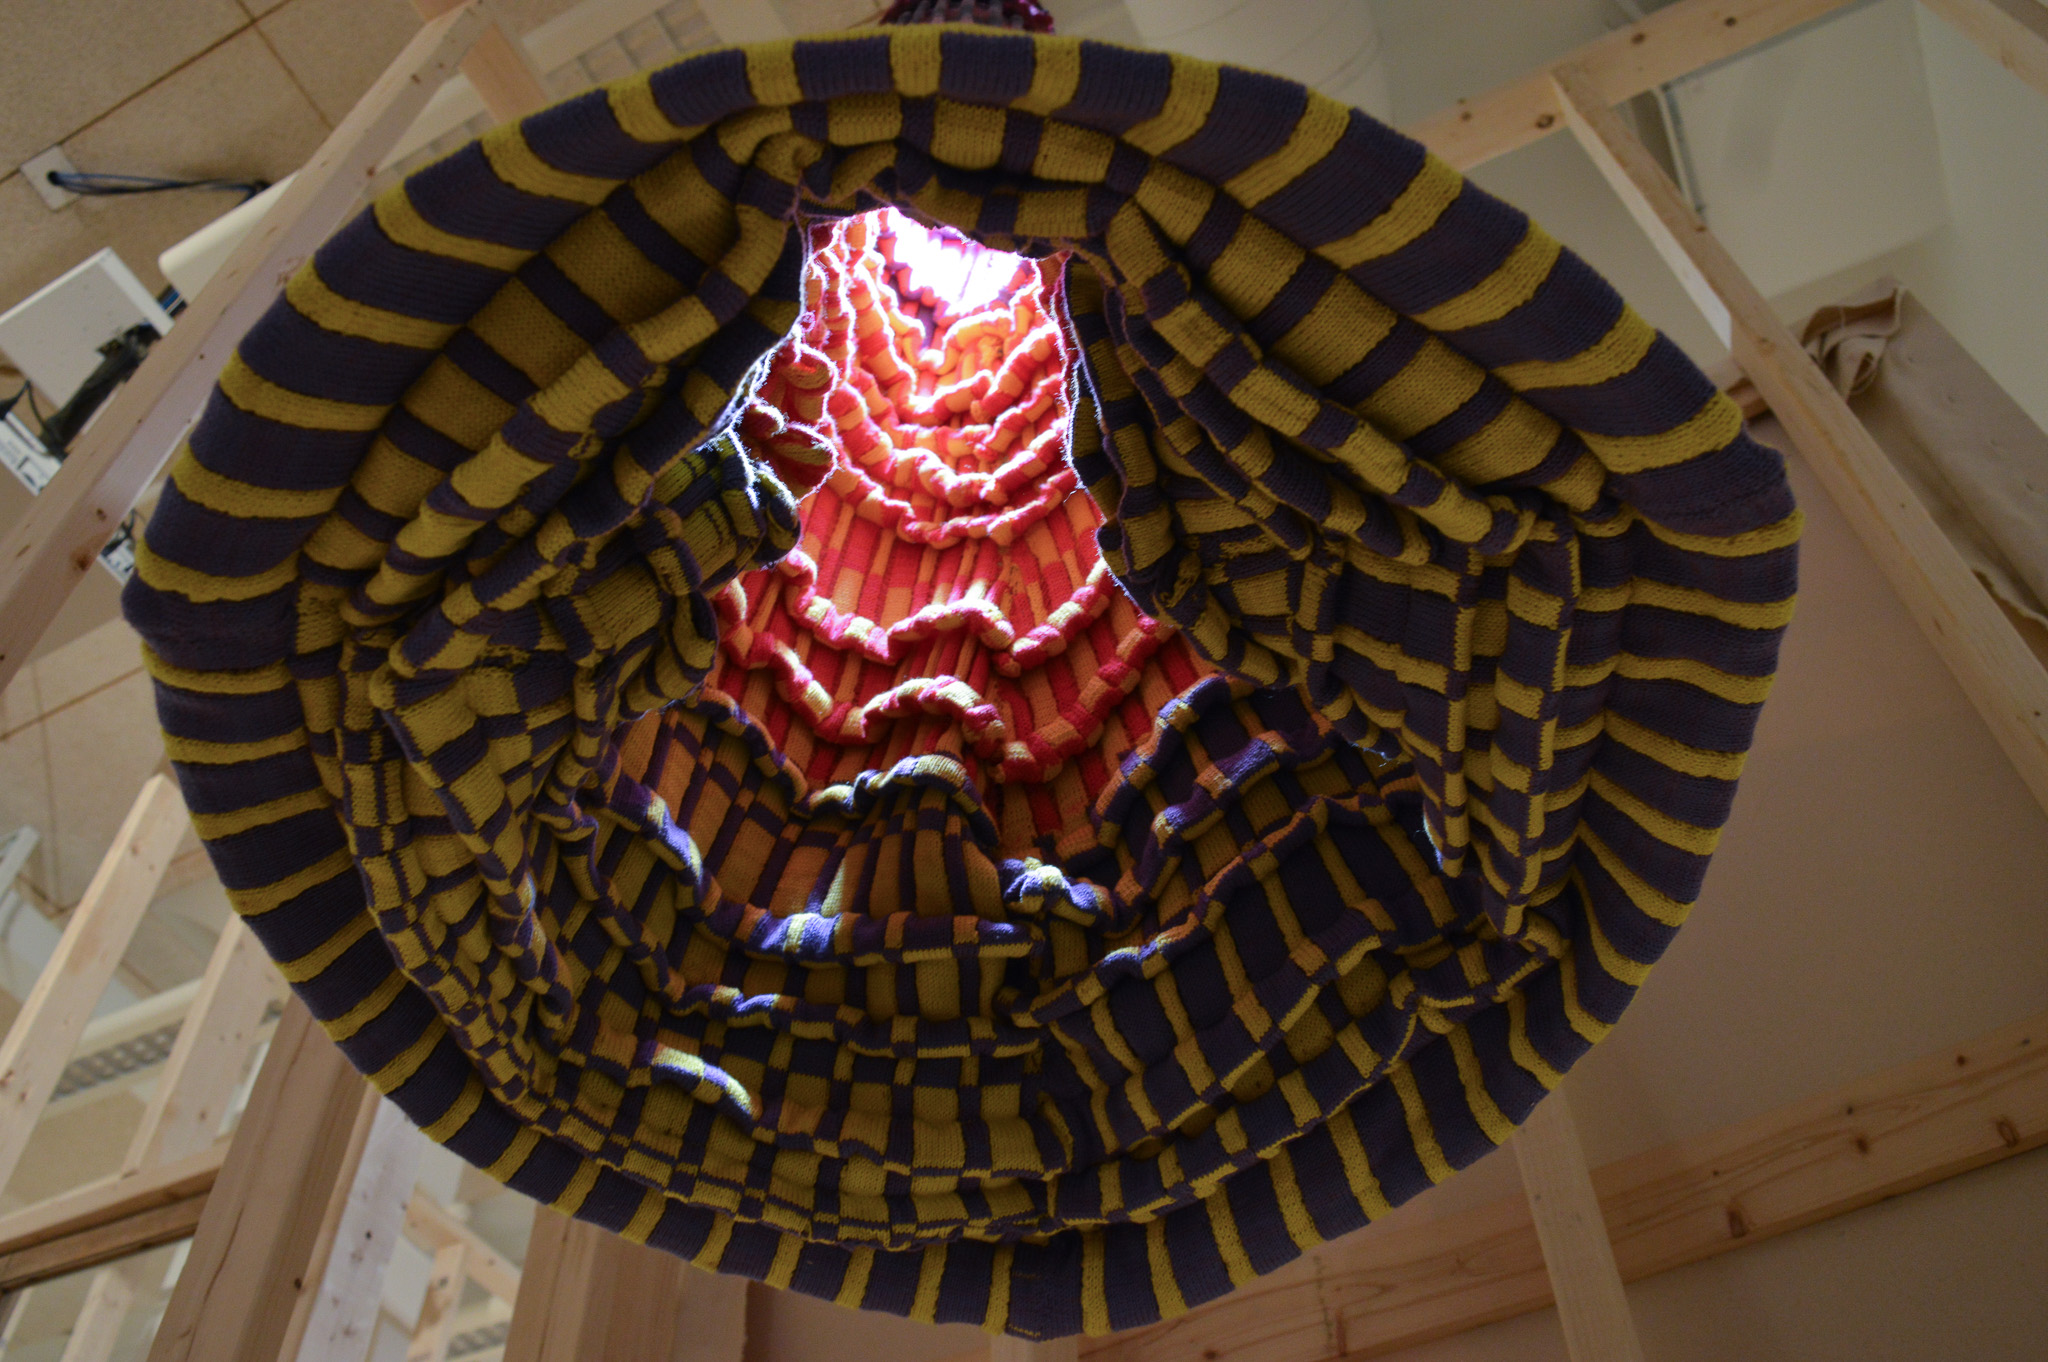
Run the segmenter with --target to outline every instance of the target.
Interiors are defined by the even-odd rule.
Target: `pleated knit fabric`
[[[947,755],[963,765],[1000,828],[1004,854],[1025,854],[1089,806],[1165,705],[1208,670],[1174,629],[1143,615],[1111,580],[1095,539],[1103,519],[1066,460],[1068,356],[1039,265],[881,210],[813,230],[803,324],[776,351],[739,428],[744,446],[796,488],[818,487],[802,508],[803,539],[776,567],[748,573],[716,593],[723,653],[706,684],[757,720],[788,766],[814,786],[849,781],[914,755]]]
[[[1496,1146],[1620,1014],[1697,898],[1792,608],[1798,521],[1778,457],[1747,439],[1737,409],[1577,258],[1403,137],[1292,82],[1160,53],[971,29],[911,29],[708,52],[498,129],[391,191],[326,244],[246,338],[176,463],[127,590],[185,796],[238,910],[348,1056],[437,1140],[539,1201],[709,1266],[861,1307],[1045,1338],[1175,1316],[1374,1218]],[[877,224],[828,224],[890,205],[1034,261],[982,328],[899,295],[896,319],[935,326],[931,376],[896,382],[859,327],[889,321]],[[1056,348],[1067,376],[1051,406],[1040,382]]]

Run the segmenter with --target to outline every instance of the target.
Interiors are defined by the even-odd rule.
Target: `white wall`
[[[1288,0],[1285,22],[1275,22],[1272,0],[1124,0],[1124,5],[1145,45],[1289,76],[1383,120],[1391,114],[1389,78],[1371,0]]]
[[[1465,97],[1481,95],[1566,54],[1627,20],[1615,0],[1514,0],[1377,0],[1375,8],[1385,51],[1394,124],[1407,127]],[[1479,167],[1472,180],[1522,209],[1609,279],[1642,315],[1700,363],[1713,363],[1727,353],[1587,156],[1568,135],[1558,134]]]
[[[2040,928],[2048,873],[2048,823],[1830,501],[1795,458],[1793,482],[1809,517],[1801,603],[1731,824],[1695,914],[1619,1029],[1575,1070],[1570,1089],[1590,1158],[1600,1164],[1769,1111],[2048,1008],[2048,934]],[[2036,1362],[2048,1351],[2048,1150],[2041,1150],[1838,1219],[1634,1285],[1629,1292],[1648,1355],[1661,1362]],[[1892,93],[1931,104],[1951,225],[1777,300],[1802,313],[1886,270],[1901,274],[1987,368],[2046,425],[2048,418],[2048,103],[1924,14],[1890,36],[1923,43],[1924,88]],[[1521,75],[1620,22],[1613,0],[1376,0],[1393,122],[1404,124]],[[1638,309],[1701,360],[1721,350],[1590,162],[1562,135],[1484,166],[1474,178],[1528,211],[1615,283]],[[913,1362],[963,1350],[960,1338],[883,1321],[853,1325],[827,1307],[776,1299],[756,1325],[766,1358],[829,1352],[843,1362]],[[1548,1310],[1399,1354],[1403,1362],[1565,1362],[1564,1342]],[[1512,1158],[1499,1152],[1395,1213],[1396,1221],[1432,1220],[1519,1190]],[[1780,152],[1806,154],[1788,125],[1773,130]]]
[[[1901,280],[2040,426],[2048,430],[2048,237],[2048,99],[1994,62],[1967,38],[1924,8],[1917,7],[1916,28],[1939,145],[1949,206],[1948,224],[1916,242],[1774,299],[1781,315],[1794,320],[1886,273]]]
[[[1709,226],[1766,295],[1781,293],[1923,238],[1949,219],[1940,149],[1924,71],[1914,0],[1852,6],[1832,18],[1672,85],[1672,101],[1681,121],[1694,188]]]
[[[1903,276],[1942,321],[2040,425],[2048,429],[2048,98],[2021,82],[1948,25],[1922,9],[1919,25],[1951,203],[1952,226],[1924,243]]]

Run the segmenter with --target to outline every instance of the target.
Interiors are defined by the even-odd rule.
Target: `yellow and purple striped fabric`
[[[231,359],[149,526],[125,607],[145,639],[171,758],[234,904],[347,1055],[437,1140],[539,1201],[713,1267],[862,1307],[1044,1338],[1169,1318],[1364,1224],[1493,1148],[1619,1015],[1695,901],[1771,676],[1794,590],[1798,520],[1777,455],[1749,441],[1736,408],[1574,255],[1397,133],[1288,81],[1161,53],[968,29],[910,29],[707,52],[498,129],[386,194],[318,251]],[[1213,673],[1171,698],[1056,837],[1009,843],[958,760],[929,754],[813,790],[746,713],[699,687],[719,652],[710,594],[797,542],[800,504],[731,429],[759,361],[798,320],[806,236],[798,222],[887,204],[1028,256],[1070,252],[1062,287],[1073,366],[1070,458],[1103,513],[1102,555],[1142,612],[1175,625]]]

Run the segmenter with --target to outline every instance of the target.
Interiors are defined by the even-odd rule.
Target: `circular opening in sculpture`
[[[925,758],[956,760],[981,792],[1011,855],[1047,845],[1115,774],[1119,755],[1145,739],[1160,708],[1208,671],[1171,627],[1144,616],[1110,577],[1095,540],[1102,516],[1067,460],[1069,350],[1057,318],[1060,260],[1028,261],[887,209],[812,227],[803,317],[769,359],[738,428],[745,445],[802,495],[802,542],[779,564],[741,576],[716,596],[722,650],[705,688],[747,714],[813,790]]]

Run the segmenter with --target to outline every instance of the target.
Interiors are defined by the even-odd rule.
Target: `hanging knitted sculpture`
[[[434,1137],[529,1196],[705,1265],[862,1307],[1049,1338],[1169,1318],[1372,1219],[1494,1147],[1621,1012],[1697,896],[1790,615],[1798,524],[1778,457],[1747,439],[1737,409],[1573,255],[1400,135],[1285,80],[1102,44],[968,29],[912,29],[707,52],[496,130],[385,195],[318,252],[231,359],[148,528],[126,608],[146,640],[171,757],[234,904],[350,1059]]]

